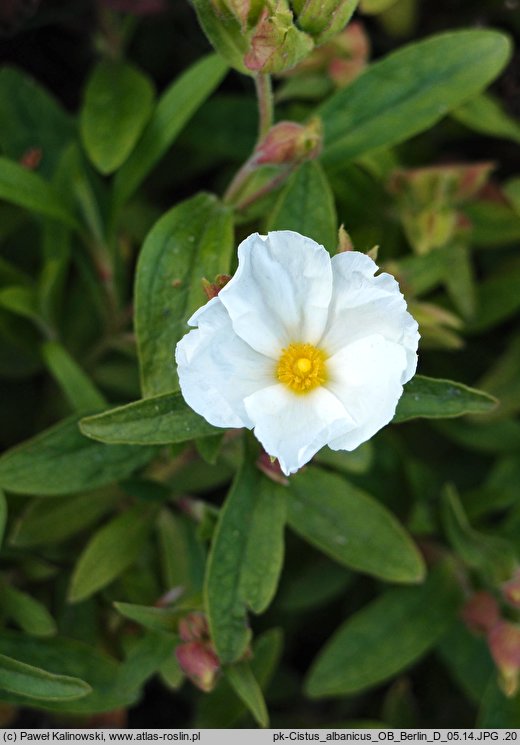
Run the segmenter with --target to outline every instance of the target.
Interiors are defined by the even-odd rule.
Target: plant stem
[[[272,91],[271,76],[260,73],[255,76],[255,83],[257,95],[259,115],[259,129],[258,142],[267,134],[273,123],[274,104]]]

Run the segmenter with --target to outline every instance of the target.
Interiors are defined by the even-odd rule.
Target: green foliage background
[[[208,48],[190,7],[180,1],[155,19],[110,12],[100,4],[81,33],[89,61],[53,86],[45,64],[38,82],[5,42],[6,62],[0,71],[0,439],[6,451],[0,458],[0,625],[0,721],[81,724],[103,713],[135,726],[274,727],[520,727],[520,696],[503,694],[485,639],[467,630],[459,611],[472,592],[485,589],[500,601],[503,617],[517,623],[518,613],[503,597],[502,586],[516,571],[520,549],[520,346],[519,341],[520,129],[508,91],[514,79],[510,36],[520,33],[519,18],[492,1],[476,3],[490,28],[468,28],[479,19],[473,3],[456,14],[457,29],[424,3],[366,1],[355,18],[365,23],[377,57],[351,84],[336,90],[325,74],[275,80],[276,118],[303,122],[318,116],[324,128],[320,157],[292,166],[264,166],[248,180],[239,199],[223,199],[226,187],[255,146],[257,119],[253,85]],[[406,387],[393,423],[353,453],[323,451],[287,484],[276,483],[257,468],[258,446],[247,433],[217,431],[189,409],[180,396],[172,355],[190,314],[205,301],[201,280],[234,270],[237,242],[255,230],[292,229],[311,236],[335,253],[339,225],[343,223],[358,251],[379,247],[379,264],[396,275],[421,328],[420,373]],[[191,611],[205,611],[222,670],[212,693],[202,693],[184,678],[175,657],[179,620]],[[71,28],[86,8],[72,4],[60,17],[39,13],[20,33],[44,39],[50,28]],[[441,169],[449,163],[484,163],[472,171]],[[278,188],[262,189],[274,178]]]

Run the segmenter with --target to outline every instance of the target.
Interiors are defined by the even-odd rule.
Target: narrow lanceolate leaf
[[[432,378],[417,375],[404,387],[404,392],[398,404],[393,422],[395,423],[421,417],[426,418],[451,418],[469,414],[476,414],[490,412],[497,404],[497,399],[484,392],[471,388],[463,384],[448,380]]]
[[[49,370],[60,386],[71,405],[77,411],[83,411],[101,408],[106,405],[105,399],[85,373],[59,342],[47,342],[42,347],[42,355]]]
[[[375,149],[396,144],[432,126],[447,113],[484,89],[502,70],[510,55],[510,44],[506,35],[490,30],[470,30],[446,33],[406,46],[372,65],[350,85],[335,94],[318,111],[324,122],[324,144],[323,161],[330,170],[340,168],[349,161]]]
[[[52,175],[63,149],[71,142],[75,135],[75,128],[73,118],[64,111],[55,99],[31,77],[14,68],[4,67],[0,72],[0,148],[7,157],[17,161],[33,152],[39,157],[38,170],[46,179]]]
[[[108,484],[115,480],[124,478],[151,459],[156,451],[152,448],[115,445],[111,446],[97,443],[82,435],[79,430],[77,417],[63,421],[33,438],[4,453],[0,460],[0,487],[15,493],[30,494],[41,496],[55,496],[83,491]]]
[[[68,210],[50,184],[45,181],[41,176],[26,169],[20,165],[4,157],[0,157],[0,198],[24,208],[36,214],[52,218],[71,227],[75,227],[77,223],[74,216]]]
[[[335,252],[337,245],[337,218],[333,194],[327,178],[319,164],[315,162],[307,162],[302,165],[290,179],[281,193],[269,218],[268,225],[268,230],[294,230],[313,239],[328,249],[331,254]]]
[[[16,625],[22,629],[28,634],[36,636],[49,636],[56,633],[56,625],[46,606],[30,596],[30,595],[6,584],[0,586],[1,595],[0,600],[0,606],[6,615],[15,622]]]
[[[269,717],[262,691],[258,683],[250,666],[247,662],[240,662],[226,669],[225,673],[228,680],[234,690],[238,696],[246,706],[261,727],[269,727]]]
[[[510,541],[500,536],[483,533],[474,529],[470,525],[459,497],[454,487],[449,485],[443,490],[442,501],[442,513],[445,531],[448,538],[457,555],[463,560],[466,565],[474,569],[493,586],[498,586],[512,577],[518,562],[514,546]]]
[[[143,394],[147,397],[172,391],[178,387],[174,361],[175,345],[188,329],[186,322],[195,310],[207,301],[202,289],[201,281],[204,277],[212,281],[217,274],[229,271],[233,245],[233,229],[232,212],[211,195],[200,194],[174,207],[159,220],[148,235],[140,255],[137,269],[135,294],[136,314],[136,328]]]
[[[383,506],[369,495],[339,476],[317,468],[308,467],[304,472],[291,477],[288,492],[288,521],[291,528],[306,540],[343,565],[388,581],[408,583],[421,581],[424,575],[424,564],[416,547],[396,518]]]
[[[187,405],[180,393],[170,393],[137,401],[82,420],[80,424],[81,431],[90,438],[108,443],[114,443],[159,445],[182,442],[194,438],[214,434],[222,431],[211,425]]]
[[[87,683],[87,689],[82,697],[61,698],[57,695],[42,698],[37,702],[32,700],[29,705],[50,710],[81,714],[92,714],[127,707],[135,701],[136,695],[121,688],[119,678],[120,666],[113,659],[92,646],[65,637],[39,638],[16,632],[3,630],[0,634],[0,647],[4,654],[27,665],[36,667],[55,677],[71,676]],[[21,687],[3,691],[0,697],[4,702],[16,705],[27,705],[25,698],[30,687],[22,681]]]
[[[90,693],[91,687],[84,681],[74,677],[53,674],[44,670],[0,654],[0,699],[3,691],[25,697],[29,699],[35,699],[43,701],[68,701],[81,698]]]
[[[419,587],[392,589],[349,618],[334,634],[314,661],[307,679],[306,688],[310,697],[339,696],[353,694],[367,689],[389,678],[407,668],[436,643],[443,633],[453,623],[460,600],[460,592],[450,566],[440,565],[430,573],[426,582]]]
[[[266,609],[275,593],[283,560],[283,534],[285,518],[285,500],[284,488],[275,484],[264,477],[247,458],[233,485],[220,514],[208,562],[205,586],[205,603],[211,630],[211,636],[222,664],[234,663],[242,656],[250,640],[251,635],[247,625],[247,607],[259,614]]]
[[[152,631],[175,633],[178,625],[179,617],[186,614],[188,611],[185,605],[178,610],[167,608],[140,605],[121,602],[116,602],[114,605],[117,611],[123,616],[135,622]]]
[[[458,121],[473,130],[491,136],[509,139],[520,144],[520,123],[508,115],[498,102],[488,95],[480,94],[452,112],[452,116]]]
[[[131,155],[117,174],[115,182],[115,202],[117,206],[121,205],[132,195],[155,165],[166,152],[184,126],[199,107],[211,94],[220,83],[228,69],[225,63],[218,55],[210,55],[197,62],[168,88],[161,98],[146,128]]]
[[[117,489],[104,489],[98,491],[48,500],[36,499],[32,500],[16,522],[9,539],[10,544],[19,547],[28,547],[46,545],[55,545],[86,529],[103,515],[112,509],[118,494]]]
[[[156,510],[140,503],[112,520],[95,533],[78,560],[71,581],[69,596],[70,602],[77,602],[88,597],[111,582],[135,561],[140,554],[149,533]]]
[[[96,66],[88,82],[83,106],[80,116],[80,131],[83,144],[91,162],[103,174],[110,174],[122,165],[133,149],[151,114],[154,94],[153,86],[149,78],[129,63],[104,60]]]

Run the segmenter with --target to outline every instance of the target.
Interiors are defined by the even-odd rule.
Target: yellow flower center
[[[291,343],[287,348],[283,349],[276,370],[277,379],[284,384],[294,392],[300,394],[304,394],[323,384],[326,379],[326,367],[325,362],[326,358],[324,352],[310,344],[304,343]]]

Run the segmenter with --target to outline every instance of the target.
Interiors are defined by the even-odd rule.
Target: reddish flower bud
[[[319,153],[322,141],[321,128],[321,122],[314,118],[307,125],[303,125],[288,121],[281,122],[273,126],[257,147],[254,157],[254,162],[259,165],[274,164],[296,163],[315,158]]]
[[[520,626],[511,623],[506,621],[501,621],[491,629],[488,635],[488,643],[491,654],[498,668],[500,676],[499,681],[500,685],[506,696],[514,696],[518,689],[518,681],[520,669]]]
[[[462,609],[461,615],[464,622],[472,632],[488,633],[500,621],[499,608],[496,599],[489,593],[484,591],[480,591],[471,596]]]
[[[210,692],[214,687],[220,666],[218,657],[207,642],[194,641],[182,644],[176,648],[176,656],[181,668],[188,678],[200,689],[205,692]]]
[[[202,613],[192,612],[179,621],[179,634],[182,641],[187,642],[201,640],[209,638],[209,629],[205,615]]]

